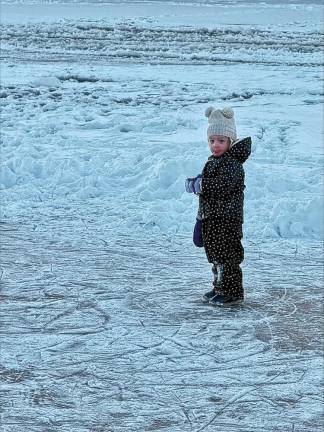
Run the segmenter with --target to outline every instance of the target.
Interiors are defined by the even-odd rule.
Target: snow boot
[[[216,295],[209,300],[209,304],[216,306],[224,307],[229,306],[241,304],[243,301],[244,300],[243,297],[230,297],[225,295],[219,294],[217,295]]]
[[[216,294],[213,288],[212,290],[205,293],[202,298],[203,301],[208,303],[212,298],[216,296]]]
[[[219,290],[215,288],[212,289],[212,290],[205,293],[202,298],[204,302],[209,302],[213,297],[217,296],[222,295],[222,292]]]

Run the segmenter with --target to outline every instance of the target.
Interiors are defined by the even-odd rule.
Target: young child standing
[[[244,258],[244,251],[241,241],[243,234],[242,230],[243,220],[244,188],[244,173],[243,164],[251,154],[251,137],[237,139],[236,128],[233,109],[229,107],[221,109],[209,107],[205,113],[209,123],[207,134],[209,148],[212,154],[208,159],[200,176],[186,179],[186,190],[191,193],[199,194],[199,207],[197,220],[201,220],[202,240],[208,261],[213,264],[212,270],[214,275],[213,289],[204,294],[203,300],[217,306],[224,306],[242,302],[244,298],[243,277],[240,266]]]

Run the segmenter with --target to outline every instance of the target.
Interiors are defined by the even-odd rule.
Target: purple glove
[[[187,178],[185,184],[186,191],[189,193],[193,193],[197,194],[201,192],[201,175],[200,173],[197,177],[191,178]]]
[[[197,217],[196,220],[193,233],[193,243],[198,247],[203,247],[202,227],[202,220]]]

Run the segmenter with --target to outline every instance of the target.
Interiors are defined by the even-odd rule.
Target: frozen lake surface
[[[323,416],[323,367],[322,334],[323,329],[321,244],[289,241],[255,242],[248,239],[246,259],[243,269],[247,298],[243,306],[222,310],[201,304],[199,297],[209,286],[209,269],[201,255],[190,248],[187,236],[166,237],[150,236],[146,241],[134,234],[116,234],[112,227],[99,227],[95,220],[70,220],[52,217],[17,226],[2,224],[4,283],[1,295],[2,335],[2,365],[1,369],[3,414],[2,423],[4,431],[37,431],[46,430],[75,431],[215,431],[321,431]],[[74,247],[67,244],[72,235],[75,239]]]
[[[318,432],[323,429],[323,145],[323,100],[322,7],[319,2],[188,2],[89,2],[22,2],[3,2],[0,99],[2,107],[0,192],[1,278],[1,424],[4,432],[39,431],[99,432],[122,431]],[[184,191],[184,178],[200,173],[207,156],[205,107],[230,105],[234,108],[240,137],[252,136],[252,153],[245,165],[246,179],[244,237],[245,259],[243,267],[246,302],[240,307],[220,310],[201,304],[200,297],[211,286],[212,273],[203,252],[193,247],[191,237],[198,201]]]

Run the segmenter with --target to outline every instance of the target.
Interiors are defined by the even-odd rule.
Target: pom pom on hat
[[[208,107],[205,111],[205,116],[208,118],[214,109],[214,107],[210,107],[212,106]]]
[[[219,117],[221,118],[222,116],[227,118],[229,119],[234,117],[234,112],[232,108],[230,107],[225,107],[221,109],[215,109],[214,107],[210,106],[205,111],[205,116],[212,119],[213,117],[215,118]]]
[[[230,107],[226,107],[221,110],[223,115],[225,116],[223,117],[229,118],[233,118],[234,116],[234,112],[232,108]]]
[[[235,142],[237,138],[236,132],[236,128],[233,109],[230,107],[225,107],[221,109],[216,109],[212,106],[205,109],[205,115],[208,119],[209,126],[207,132],[208,138],[213,135],[219,135],[226,136],[230,138]]]

